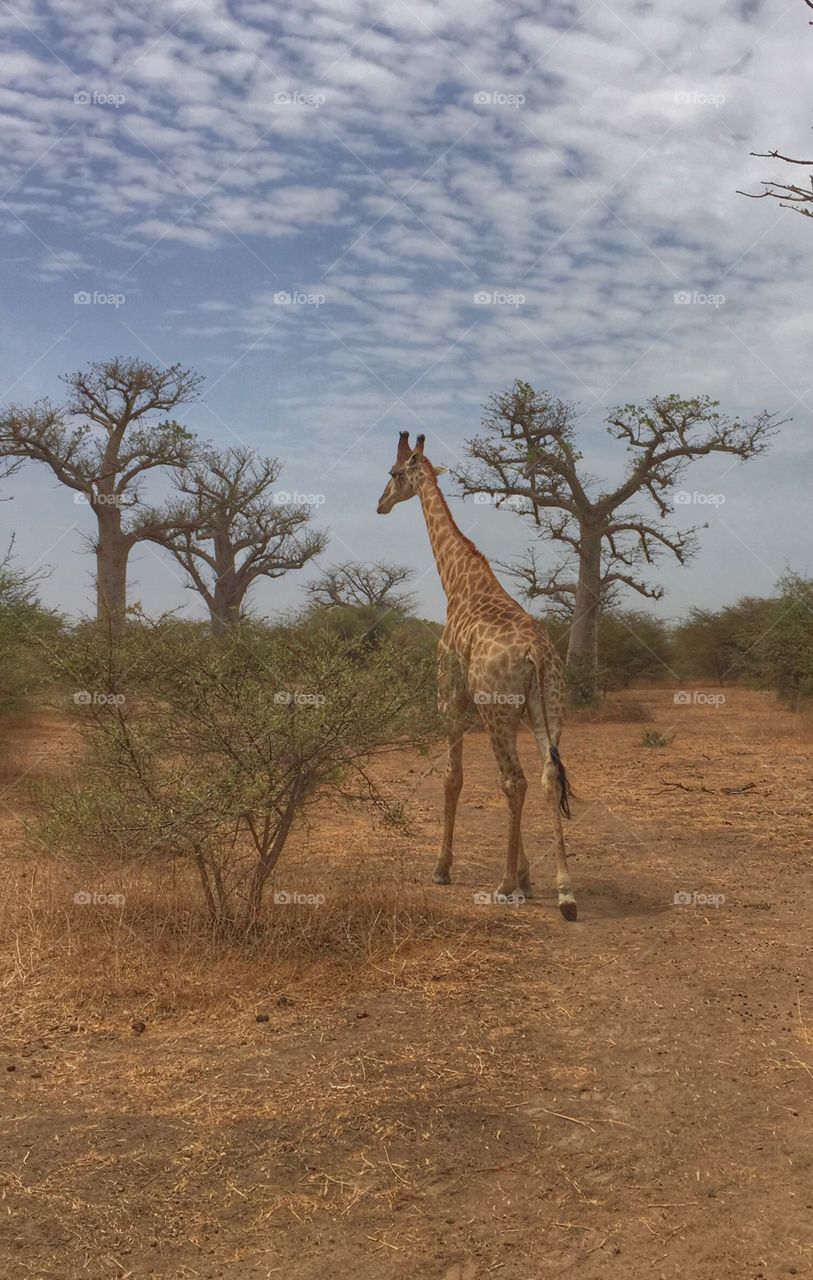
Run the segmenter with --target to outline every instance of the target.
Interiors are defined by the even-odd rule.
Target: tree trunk
[[[239,591],[233,584],[229,585],[218,582],[215,588],[210,608],[210,619],[213,636],[218,639],[222,639],[226,635],[236,626],[240,619],[242,596]]]
[[[244,918],[245,927],[248,929],[256,926],[262,904],[263,893],[266,881],[278,862],[291,829],[301,798],[305,791],[305,780],[298,776],[293,783],[285,809],[279,819],[269,848],[257,851],[259,855],[253,873]],[[257,842],[255,834],[255,847]]]
[[[98,533],[96,557],[97,621],[109,626],[113,636],[120,636],[124,630],[126,608],[127,563],[132,540],[121,532],[120,512],[114,506],[109,510],[97,509]]]
[[[596,700],[598,693],[598,630],[601,607],[601,536],[596,531],[583,529],[580,537],[579,573],[567,655],[567,666],[570,683],[571,701],[576,705],[588,705]]]
[[[212,601],[210,605],[210,620],[214,638],[223,638],[239,621],[242,602],[245,592],[238,578],[235,560],[235,551],[228,534],[228,530],[214,530],[213,545],[216,575]]]

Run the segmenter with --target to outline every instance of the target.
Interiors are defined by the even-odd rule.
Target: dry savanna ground
[[[326,808],[299,832],[276,876],[276,889],[324,898],[317,903],[270,903],[268,933],[246,950],[210,938],[182,868],[79,871],[53,851],[25,852],[19,832],[27,814],[23,773],[47,775],[72,755],[69,729],[44,714],[9,734],[3,809],[0,1276],[5,1280],[148,1277],[206,1280],[378,1280],[530,1280],[557,1276],[763,1280],[813,1274],[813,1162],[809,1110],[813,1068],[811,993],[811,734],[809,722],[778,709],[769,696],[732,689],[724,706],[674,705],[671,690],[628,694],[651,712],[651,723],[607,719],[570,724],[562,747],[579,797],[568,835],[581,919],[568,925],[556,911],[546,823],[538,786],[530,789],[524,842],[535,863],[536,899],[521,906],[480,905],[475,897],[498,883],[504,839],[504,805],[485,738],[469,734],[454,885],[430,884],[440,822],[441,761],[408,755],[390,758],[383,775],[413,815],[412,835],[390,834],[355,816]],[[125,895],[125,903],[74,903],[76,891]],[[531,777],[539,774],[528,738],[522,751]],[[666,745],[643,745],[648,728],[663,734]]]

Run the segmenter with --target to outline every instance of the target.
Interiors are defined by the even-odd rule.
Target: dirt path
[[[426,891],[443,897],[446,936],[419,941],[392,966],[360,975],[354,989],[292,983],[282,1004],[267,973],[215,1017],[171,1008],[136,1037],[114,1011],[72,1031],[18,1011],[2,1054],[17,1070],[2,1073],[2,1168],[6,1170],[0,1272],[7,1279],[146,1276],[208,1280],[371,1280],[386,1277],[447,1280],[674,1277],[750,1280],[813,1274],[813,1161],[809,1102],[813,1080],[811,989],[811,749],[793,720],[756,695],[733,691],[725,708],[673,707],[670,694],[649,695],[659,729],[678,736],[662,749],[641,746],[641,724],[577,725],[568,732],[567,754],[581,799],[570,836],[581,921],[568,926],[555,911],[552,869],[544,858],[535,876],[539,897],[521,908],[478,906],[473,894],[497,884],[505,821],[484,739],[469,738],[455,885]],[[406,858],[416,879],[426,881],[438,828],[439,778],[435,772],[417,788],[418,839],[385,842],[383,861]],[[312,834],[316,861],[355,856],[358,837],[337,814]],[[528,814],[526,848],[545,831],[541,805],[533,801]],[[408,761],[403,777],[410,789],[424,776],[426,762]],[[720,790],[754,782],[740,795]]]

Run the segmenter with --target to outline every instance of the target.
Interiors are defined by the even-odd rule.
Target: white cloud
[[[136,10],[75,0],[22,1],[15,9],[44,45],[5,12],[0,27],[19,39],[1,72],[0,121],[9,145],[0,171],[1,219],[17,275],[31,273],[33,290],[81,272],[124,275],[134,294],[119,343],[186,344],[189,362],[210,370],[221,417],[230,417],[231,399],[281,419],[274,446],[304,470],[341,439],[342,461],[330,470],[332,523],[345,541],[377,539],[397,559],[404,526],[360,514],[359,492],[377,494],[395,430],[427,424],[436,449],[454,462],[487,394],[520,376],[582,402],[593,469],[615,465],[600,427],[602,404],[669,390],[710,392],[733,410],[792,407],[795,418],[769,460],[743,469],[742,486],[756,506],[767,501],[757,469],[780,490],[781,464],[807,449],[809,300],[801,285],[813,235],[808,224],[773,205],[736,196],[778,168],[747,153],[776,146],[808,154],[810,98],[807,70],[813,39],[803,13],[690,1],[672,9],[626,0],[584,8],[562,0],[536,16],[514,0],[396,0],[390,5],[313,0],[270,16],[261,3],[150,1]],[[526,535],[516,520],[476,512],[488,536],[508,545]],[[324,295],[324,304],[279,307],[272,298],[279,289]],[[674,303],[679,290],[726,298],[720,305]],[[784,530],[770,528],[769,558],[781,562]],[[480,290],[523,300],[474,304]],[[714,568],[707,565],[693,580],[708,591]],[[316,443],[302,444],[302,420]],[[158,295],[171,277],[172,299]]]

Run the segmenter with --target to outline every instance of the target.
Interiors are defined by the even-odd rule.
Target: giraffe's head
[[[442,467],[432,468],[423,455],[425,436],[422,434],[417,437],[414,450],[409,446],[409,432],[400,432],[396,461],[390,472],[390,478],[378,503],[377,514],[388,514],[396,504],[408,500],[418,492],[422,476],[428,471],[436,475],[447,469]]]

